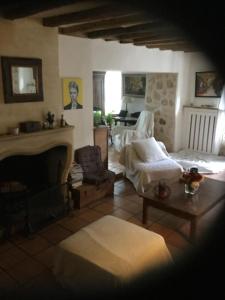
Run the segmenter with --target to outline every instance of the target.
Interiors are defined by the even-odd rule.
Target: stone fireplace
[[[30,231],[32,226],[36,220],[55,214],[57,209],[66,202],[66,186],[67,178],[73,157],[73,127],[60,128],[25,134],[21,134],[17,136],[1,136],[0,139],[1,146],[0,151],[0,187],[2,187],[0,195],[1,215],[4,225],[15,223],[17,219],[23,220]]]

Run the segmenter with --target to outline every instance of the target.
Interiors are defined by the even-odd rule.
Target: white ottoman
[[[113,216],[107,215],[85,227],[76,233],[62,241],[57,247],[54,263],[53,273],[63,286],[74,291],[81,291],[82,289],[99,288],[107,288],[118,287],[127,282],[135,276],[146,270],[159,264],[171,261],[171,257],[163,237],[155,233],[136,225]]]

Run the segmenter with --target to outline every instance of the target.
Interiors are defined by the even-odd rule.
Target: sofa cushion
[[[147,162],[152,162],[162,160],[168,158],[166,154],[165,154],[160,146],[157,142],[154,137],[152,137],[147,139],[137,140],[133,141],[132,144],[138,156],[142,161]]]

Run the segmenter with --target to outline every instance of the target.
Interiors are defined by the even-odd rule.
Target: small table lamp
[[[126,110],[128,113],[128,103],[132,103],[134,100],[132,97],[128,96],[123,96],[122,102],[126,104]]]

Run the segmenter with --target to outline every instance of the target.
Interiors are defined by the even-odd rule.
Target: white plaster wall
[[[195,106],[207,105],[211,105],[217,108],[220,100],[220,98],[195,97],[195,74],[196,72],[209,71],[214,71],[215,69],[214,65],[211,62],[206,56],[201,53],[193,53],[189,55],[190,57],[190,63],[189,84],[189,92],[188,96],[189,100],[189,103]]]
[[[148,49],[143,46],[135,46],[131,44],[121,44],[117,42],[112,41],[110,42],[106,42],[102,40],[89,40],[92,45],[92,57],[94,64],[94,68],[101,70],[119,70],[123,72],[166,72],[167,69],[171,72],[177,72],[177,60],[182,59],[182,52],[162,51],[157,50],[159,49]]]
[[[140,47],[129,44],[120,44],[117,42],[106,42],[102,40],[91,40],[59,35],[59,65],[60,77],[74,76],[83,78],[84,90],[84,110],[76,110],[64,111],[65,117],[68,123],[75,126],[75,148],[93,143],[92,131],[93,127],[92,110],[93,105],[92,78],[92,71],[99,71],[116,70],[124,72],[144,72],[148,73],[155,72],[173,72],[178,74],[178,88],[181,104],[187,100],[187,96],[182,93],[186,81],[183,79],[186,77],[187,67],[184,62],[186,56],[183,52],[163,51],[156,49],[148,49],[142,46]],[[181,132],[174,134],[178,140],[174,143],[178,149],[181,145]],[[182,123],[182,116],[176,122],[178,129]]]
[[[183,85],[180,85],[181,89],[180,93],[181,105],[179,106],[188,105],[198,106],[205,105],[211,105],[214,107],[218,107],[220,98],[195,97],[195,73],[203,71],[211,71],[215,70],[215,68],[211,61],[201,52],[195,52],[193,53],[187,53],[183,62],[184,65],[182,69],[187,70],[183,73],[184,77],[182,79],[182,73],[179,79],[183,81]],[[184,148],[185,143],[184,126],[182,126],[182,121],[184,118],[183,110],[177,110],[180,112],[177,114],[176,123],[177,123],[176,128],[175,149],[178,150]],[[178,106],[179,101],[177,101]],[[184,95],[184,97],[181,96]],[[181,124],[181,126],[178,125]]]
[[[184,59],[179,63],[183,64],[179,67],[184,71],[179,73],[178,80],[179,82],[177,92],[176,112],[175,148],[175,152],[183,148],[185,143],[184,129],[183,122],[184,117],[183,110],[183,106],[186,105],[200,106],[203,105],[211,105],[217,108],[219,103],[220,98],[209,98],[205,97],[203,98],[199,97],[195,97],[195,73],[203,71],[210,71],[215,70],[215,68],[208,58],[201,52],[194,52],[192,53],[187,53],[184,55]]]
[[[32,58],[38,58],[42,59],[43,95],[44,93],[43,101],[39,102],[12,103],[8,104],[4,104],[4,98],[2,80],[2,73],[0,70],[0,134],[4,134],[8,132],[8,128],[16,126],[17,127],[19,122],[28,121],[43,121],[48,111],[49,110],[56,115],[56,119],[60,119],[60,114],[62,110],[62,104],[60,100],[60,88],[58,64],[58,48],[57,29],[42,26],[41,22],[27,18],[12,21],[0,19],[0,35],[1,39],[0,46],[0,55],[5,56],[10,56]]]
[[[93,144],[93,118],[92,114],[93,104],[92,66],[92,54],[91,44],[88,39],[79,39],[71,37],[59,35],[59,72],[61,80],[65,77],[80,77],[83,81],[83,109],[64,110],[64,117],[67,122],[71,125],[75,125],[74,135],[74,148],[78,148],[86,145]],[[63,96],[61,92],[61,101],[63,104]]]

